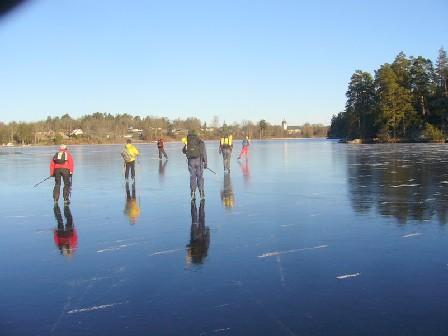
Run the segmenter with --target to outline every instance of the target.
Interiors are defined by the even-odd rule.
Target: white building
[[[70,134],[70,136],[77,136],[82,135],[84,134],[82,129],[74,129]]]

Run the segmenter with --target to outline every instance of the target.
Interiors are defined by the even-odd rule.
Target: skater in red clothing
[[[68,205],[70,202],[69,198],[70,194],[72,181],[72,177],[74,170],[74,161],[72,155],[68,151],[66,145],[60,145],[59,150],[53,157],[50,163],[50,176],[53,176],[55,179],[55,185],[53,191],[53,198],[55,203],[57,203],[59,199],[61,183],[61,178],[64,182],[63,195],[64,200],[64,204]]]
[[[241,159],[242,156],[245,155],[247,160],[248,152],[248,151],[250,144],[248,136],[246,136],[242,143],[242,148],[240,153],[238,157],[238,159]]]

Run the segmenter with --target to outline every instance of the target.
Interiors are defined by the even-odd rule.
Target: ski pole
[[[49,176],[45,178],[39,182],[34,185],[34,187],[36,187],[47,180],[51,178],[53,176]]]
[[[212,172],[212,173],[216,175],[216,172],[207,167],[206,169]]]

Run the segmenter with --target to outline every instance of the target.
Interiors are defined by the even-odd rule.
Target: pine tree
[[[378,94],[378,107],[381,114],[381,122],[384,135],[395,138],[399,135],[406,136],[407,130],[408,127],[414,118],[412,118],[414,109],[411,103],[412,99],[410,92],[405,88],[399,85],[397,77],[390,64],[384,64],[376,73],[376,82]]]
[[[373,113],[375,109],[375,95],[374,82],[370,73],[358,70],[352,75],[346,95],[347,97],[346,110],[350,133],[348,137],[355,138],[360,138],[365,139],[373,136],[375,132],[373,127],[374,123],[373,117]]]
[[[431,61],[420,56],[416,58],[411,58],[410,77],[410,86],[413,97],[413,103],[416,110],[420,111],[422,116],[425,117],[431,113],[428,109],[428,99],[435,91],[435,86],[433,81],[434,75],[434,71],[433,66]]]
[[[439,87],[445,96],[448,96],[448,59],[447,54],[443,47],[439,50],[439,54],[436,63],[436,68],[435,72],[437,77],[437,83]]]

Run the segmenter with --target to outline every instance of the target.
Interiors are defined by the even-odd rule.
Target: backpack
[[[53,160],[55,164],[66,164],[64,163],[68,160],[67,155],[65,152],[61,151],[62,152],[58,152],[54,155]]]
[[[127,162],[127,163],[132,161],[133,159],[132,155],[131,154],[127,149],[128,148],[124,148],[122,152],[121,151],[121,155],[125,162]]]
[[[189,135],[187,136],[186,155],[188,159],[193,158],[197,158],[201,156],[200,143],[201,142],[198,136],[196,135]]]

